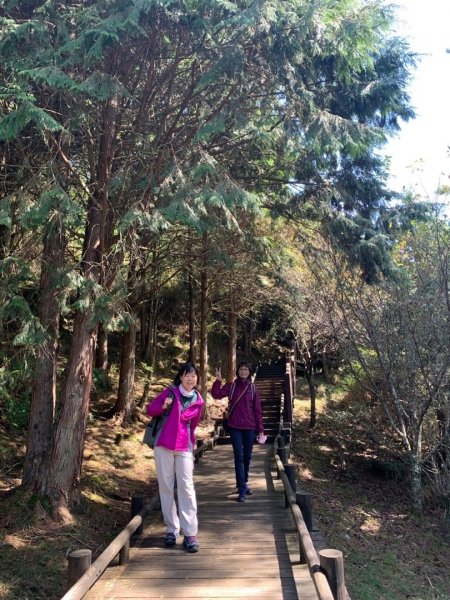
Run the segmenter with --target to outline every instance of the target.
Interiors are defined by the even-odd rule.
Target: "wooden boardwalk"
[[[255,446],[249,483],[255,493],[244,503],[237,503],[232,449],[231,445],[220,445],[202,457],[195,470],[195,481],[198,503],[200,552],[188,555],[182,548],[181,537],[174,548],[165,548],[163,544],[164,528],[160,512],[147,523],[142,537],[130,551],[130,562],[122,566],[110,566],[84,598],[88,600],[151,599],[156,598],[228,600],[240,598],[270,598],[274,600],[318,599],[307,568],[300,564],[297,539],[290,510],[285,508],[281,481],[276,478],[272,446]],[[319,535],[316,550],[324,546]]]

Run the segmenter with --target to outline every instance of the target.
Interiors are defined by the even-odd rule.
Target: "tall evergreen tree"
[[[318,218],[339,213],[348,220],[352,214],[332,205],[337,185],[330,181],[333,169],[341,173],[343,161],[371,151],[381,141],[383,129],[409,114],[405,92],[408,57],[405,48],[389,53],[385,41],[389,14],[375,2],[324,0],[318,3],[294,0],[247,0],[237,3],[208,0],[181,1],[100,0],[78,5],[62,5],[55,0],[26,4],[12,0],[3,3],[3,28],[0,40],[4,81],[0,131],[10,171],[14,172],[10,148],[19,153],[24,138],[33,160],[63,163],[70,192],[84,212],[85,230],[82,245],[75,248],[79,271],[70,356],[53,438],[45,468],[33,483],[40,492],[50,498],[55,514],[66,515],[79,483],[98,322],[107,319],[108,305],[114,305],[112,290],[129,250],[129,232],[157,232],[176,220],[198,228],[203,214],[218,210],[231,220],[236,211],[255,202],[297,216],[311,204]],[[292,184],[301,185],[301,192],[292,199]]]

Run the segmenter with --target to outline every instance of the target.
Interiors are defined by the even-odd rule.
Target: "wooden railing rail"
[[[285,465],[280,457],[280,453],[284,459],[284,441],[278,448],[279,436],[274,442],[274,456],[279,477],[282,481],[284,487],[286,506],[290,508],[293,516],[298,536],[301,562],[306,562],[310,572],[319,600],[350,600],[345,587],[342,552],[335,550],[323,550],[317,554],[307,526],[297,501],[296,495],[291,481],[285,469]]]
[[[60,600],[81,600],[84,596],[100,577],[112,561],[119,555],[119,563],[123,564],[128,561],[128,552],[132,536],[141,527],[146,516],[155,510],[159,510],[159,494],[155,494],[149,502],[145,504],[141,510],[131,519],[127,525],[114,539],[96,560],[90,566],[90,558],[87,564],[84,559],[82,570],[83,568],[84,572],[78,571],[79,579],[73,584],[73,572],[76,570],[71,563],[71,554],[75,563],[80,556],[80,552],[85,554],[80,558],[85,559],[88,553],[91,553],[87,550],[77,550],[69,555],[68,579],[72,585]],[[205,440],[199,440],[197,447],[193,452],[195,460],[198,462],[206,450],[214,448],[220,433],[220,428],[217,428],[212,436]]]

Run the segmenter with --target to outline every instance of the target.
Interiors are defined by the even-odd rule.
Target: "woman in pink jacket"
[[[204,402],[196,388],[199,374],[196,366],[189,362],[181,367],[174,380],[174,384],[164,390],[147,407],[147,415],[158,416],[167,411],[167,417],[155,443],[154,454],[162,512],[166,529],[164,541],[166,546],[174,546],[181,531],[184,535],[183,546],[188,552],[198,552],[199,545],[196,539],[198,527],[196,498],[193,480],[195,435],[195,430],[201,418]],[[177,486],[178,512],[174,496],[175,477]]]

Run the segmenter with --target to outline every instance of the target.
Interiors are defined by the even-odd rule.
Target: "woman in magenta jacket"
[[[214,399],[221,399],[228,396],[229,400],[228,405],[228,426],[234,454],[236,481],[238,492],[238,502],[245,502],[247,496],[253,494],[248,485],[248,481],[253,445],[256,432],[264,435],[264,430],[261,406],[261,402],[258,391],[251,379],[252,371],[250,363],[242,360],[237,367],[236,378],[233,382],[222,385],[222,378],[220,369],[216,369],[216,380],[213,384],[211,394]]]
[[[147,407],[147,415],[158,416],[167,411],[167,418],[155,443],[154,454],[162,512],[166,529],[164,541],[166,546],[174,546],[181,530],[184,534],[183,547],[189,552],[196,552],[200,549],[196,538],[198,530],[197,505],[193,480],[195,436],[195,430],[201,418],[204,402],[196,388],[198,381],[198,368],[192,363],[188,362],[181,367],[174,380],[174,384],[164,390]],[[174,496],[175,477],[177,486],[178,512]]]

